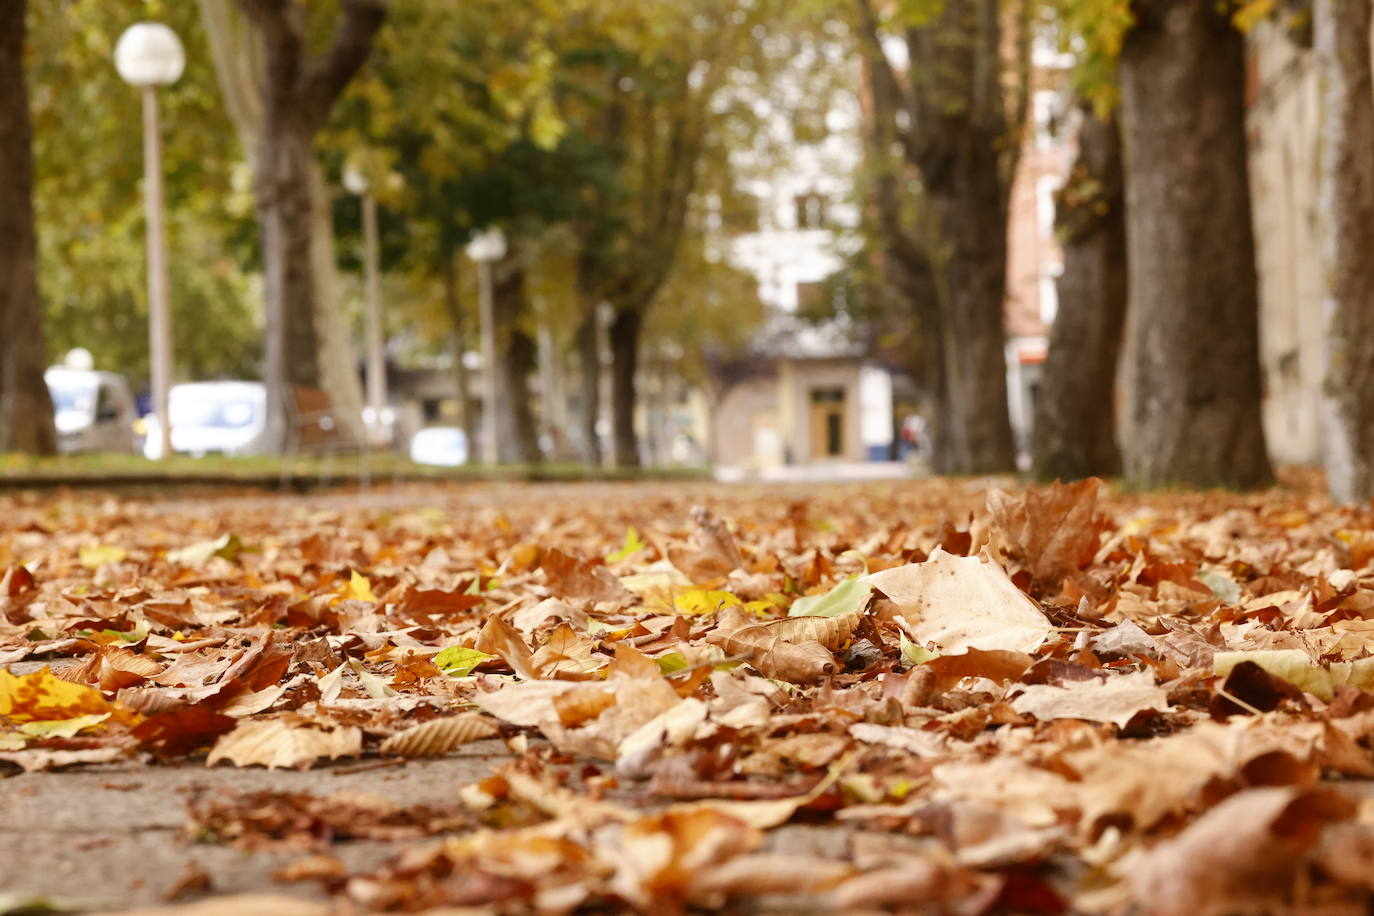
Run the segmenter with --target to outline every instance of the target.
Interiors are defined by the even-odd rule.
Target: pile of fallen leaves
[[[672,911],[714,907],[945,912],[1363,912],[1374,889],[1374,802],[1361,790],[1374,771],[1374,516],[1295,490],[1258,495],[1107,496],[1095,482],[1010,493],[969,482],[833,487],[811,492],[650,487],[437,489],[384,500],[150,502],[0,498],[0,665],[0,762],[30,770],[123,760],[308,768],[343,760],[444,756],[473,741],[505,742],[511,762],[427,808],[399,808],[379,798],[260,792],[191,798],[191,834],[200,841],[297,848],[306,856],[278,878],[315,881],[363,909],[412,911],[470,904],[503,912]],[[380,871],[353,875],[328,849],[358,837],[407,842]],[[824,830],[827,843],[799,849],[778,841],[782,828]]]

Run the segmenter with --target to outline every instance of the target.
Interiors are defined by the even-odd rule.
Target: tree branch
[[[342,19],[336,30],[330,47],[323,55],[309,64],[303,76],[300,91],[300,100],[303,111],[317,123],[322,122],[349,81],[361,67],[368,57],[376,34],[383,24],[387,10],[387,0],[345,0]]]

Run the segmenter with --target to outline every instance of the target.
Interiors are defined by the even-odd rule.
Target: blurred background
[[[37,0],[0,11],[0,452],[254,457],[368,452],[428,466],[708,467],[721,479],[794,479],[1030,471],[1044,478],[1123,475],[1140,485],[1265,486],[1275,464],[1323,465],[1338,497],[1368,499],[1374,477],[1374,101],[1370,87],[1370,11],[1366,0],[674,0]]]

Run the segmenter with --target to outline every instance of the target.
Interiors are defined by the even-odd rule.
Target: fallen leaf
[[[542,559],[540,568],[544,571],[549,586],[555,597],[573,600],[622,603],[633,599],[633,595],[605,567],[594,562],[569,555],[555,548],[548,551]]]
[[[721,614],[717,629],[707,637],[708,641],[720,646],[727,654],[747,656],[758,671],[766,676],[803,684],[816,682],[838,669],[833,654],[823,644],[813,640],[789,642],[780,632],[747,616],[740,609],[730,608]]]
[[[1028,489],[1018,498],[996,489],[989,491],[987,499],[988,509],[1004,539],[1010,555],[1024,563],[1036,581],[1047,589],[1057,586],[1062,580],[1085,566],[1092,560],[1099,544],[1099,533],[1094,523],[1096,500],[1101,481],[1095,477],[1068,484],[1056,483],[1048,487]]]
[[[83,684],[71,683],[56,677],[49,667],[45,667],[40,671],[20,676],[12,675],[7,668],[0,671],[0,719],[19,724],[39,721],[66,720],[85,715],[107,715],[115,710],[98,690]]]
[[[434,656],[433,661],[444,673],[456,677],[465,677],[483,663],[497,656],[471,648],[459,646],[452,646],[443,649]]]
[[[844,580],[824,595],[808,596],[797,599],[788,611],[790,617],[832,617],[853,615],[862,611],[873,591],[873,583],[861,577]]]
[[[357,727],[343,727],[327,730],[312,727],[287,718],[240,721],[234,730],[222,736],[217,740],[206,761],[206,766],[213,766],[221,760],[229,760],[237,766],[261,765],[270,768],[307,768],[321,757],[332,759],[344,756],[357,756],[362,750],[362,733]]]
[[[694,506],[690,512],[697,526],[687,546],[670,546],[667,551],[670,562],[692,582],[697,584],[717,581],[743,565],[743,559],[733,537],[724,523],[704,507]]]
[[[1060,686],[1040,684],[1017,688],[1020,693],[1011,700],[1013,708],[1022,713],[1031,715],[1041,721],[1070,718],[1110,723],[1122,728],[1139,713],[1147,711],[1168,711],[1168,691],[1156,685],[1154,675],[1149,670],[1111,675],[1101,680],[1070,681]]]
[[[1039,607],[1014,585],[998,564],[975,557],[958,557],[937,549],[926,562],[896,567],[866,576],[866,581],[894,602],[905,628],[916,643],[933,645],[941,652],[960,652],[971,648],[1034,653],[1054,629]]]
[[[498,730],[488,718],[474,714],[463,714],[456,716],[437,719],[409,728],[386,739],[379,748],[380,753],[408,757],[433,757],[442,756],[458,746],[497,734]]]
[[[1229,797],[1187,827],[1183,832],[1122,863],[1124,871],[1137,897],[1154,916],[1207,916],[1267,909],[1277,901],[1288,898],[1307,851],[1316,846],[1325,827],[1352,818],[1356,809],[1350,800],[1334,790],[1314,788],[1268,787],[1245,790]]]

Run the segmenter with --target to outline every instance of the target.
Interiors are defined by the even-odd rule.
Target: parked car
[[[86,452],[135,452],[134,426],[137,416],[134,398],[125,379],[116,373],[58,366],[46,369],[45,378],[54,406],[54,420],[58,435],[58,448],[63,453]]]
[[[175,385],[169,393],[169,411],[171,419],[171,444],[174,452],[200,457],[210,454],[237,455],[261,454],[264,450],[267,429],[266,392],[263,383],[244,381],[217,381]],[[157,433],[157,418],[150,415],[144,453],[150,460],[160,457],[160,438]]]
[[[466,463],[468,456],[468,445],[465,433],[460,427],[429,427],[419,431],[411,438],[409,452],[411,461],[417,464],[456,467]]]

